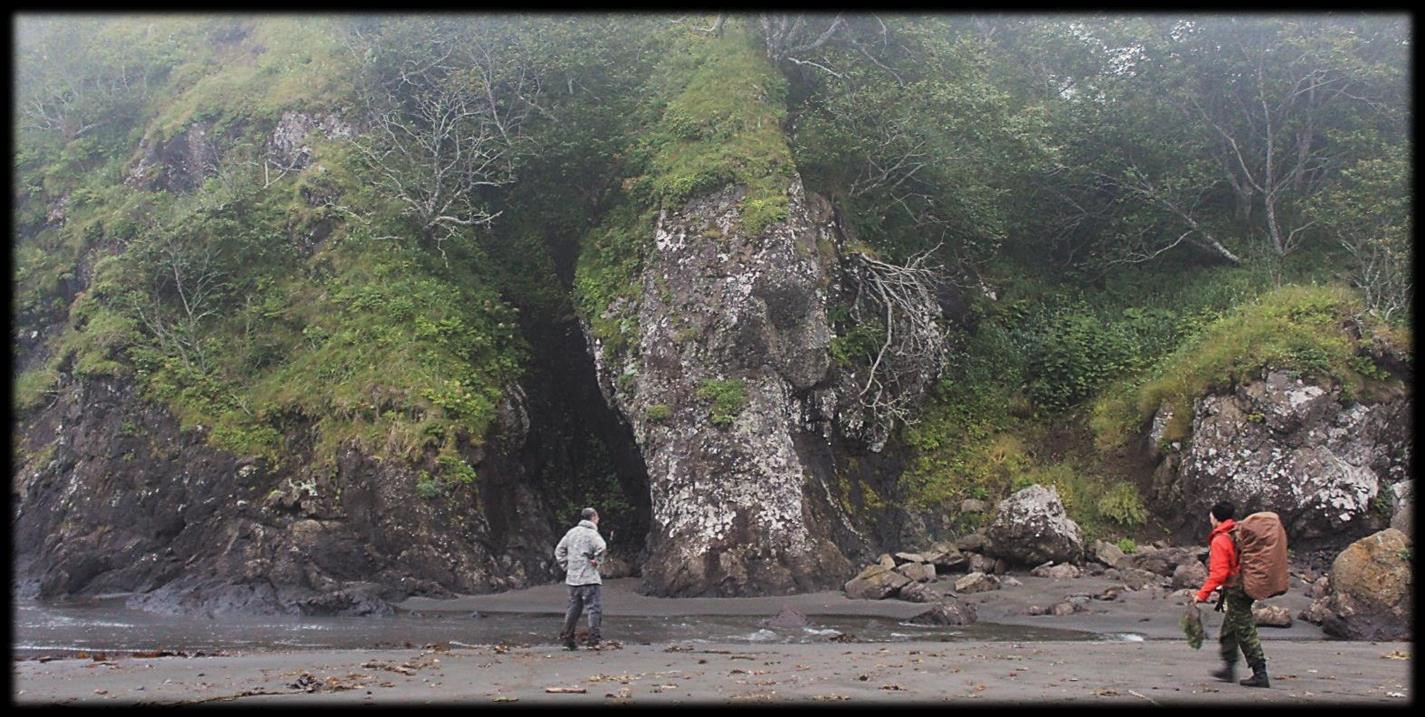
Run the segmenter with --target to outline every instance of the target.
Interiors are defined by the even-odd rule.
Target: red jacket
[[[1202,602],[1208,599],[1213,590],[1224,584],[1232,577],[1239,573],[1240,567],[1237,551],[1229,532],[1235,525],[1234,519],[1228,519],[1219,523],[1212,531],[1210,538],[1208,576],[1202,587],[1197,594],[1196,601]]]

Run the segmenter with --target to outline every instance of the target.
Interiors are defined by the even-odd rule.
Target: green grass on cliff
[[[787,82],[765,56],[741,22],[728,22],[721,37],[701,37],[693,33],[675,45],[656,74],[653,85],[668,98],[658,122],[642,136],[634,152],[645,157],[646,172],[632,181],[631,191],[668,210],[691,198],[736,183],[746,188],[741,201],[742,231],[757,236],[769,226],[786,218],[787,192],[794,166],[782,125],[786,117]]]
[[[636,131],[629,154],[630,177],[624,181],[620,199],[584,240],[576,269],[575,303],[611,355],[637,343],[636,328],[628,317],[607,319],[602,315],[617,298],[635,299],[642,289],[637,280],[651,242],[657,210],[670,210],[699,195],[736,183],[745,189],[740,203],[742,231],[753,236],[786,217],[789,186],[794,166],[782,126],[786,113],[786,82],[769,62],[740,22],[728,22],[721,38],[686,30],[668,41],[668,49],[643,91],[649,95],[647,127]]]
[[[337,142],[310,137],[315,155],[306,169],[278,178],[263,174],[260,154],[283,111],[353,111],[351,74],[336,24],[329,19],[121,18],[97,24],[88,51],[113,53],[115,63],[148,63],[146,100],[93,134],[67,141],[56,134],[27,130],[19,134],[17,219],[24,225],[16,246],[17,316],[32,323],[54,315],[62,322],[18,380],[14,403],[21,416],[45,405],[63,374],[133,378],[144,396],[165,406],[187,429],[201,426],[209,442],[238,455],[261,455],[275,461],[304,458],[330,463],[343,445],[354,441],[371,455],[419,461],[444,480],[467,481],[473,475],[457,454],[462,445],[483,442],[505,389],[518,378],[525,353],[513,312],[494,288],[494,265],[472,242],[452,242],[449,264],[424,249],[388,206],[352,170],[351,154]],[[211,123],[209,134],[219,152],[218,172],[189,194],[149,191],[123,182],[144,138],[153,144],[196,123]],[[321,197],[367,211],[363,220],[325,205]],[[67,208],[65,222],[46,224],[46,213],[63,199]],[[193,282],[205,275],[212,277],[200,306]],[[182,293],[171,279],[175,271],[188,278]],[[83,288],[68,303],[64,287]]]
[[[1211,391],[1222,390],[1257,376],[1264,369],[1283,369],[1313,380],[1339,384],[1348,397],[1358,396],[1374,382],[1389,378],[1366,354],[1372,328],[1386,333],[1399,347],[1410,345],[1405,330],[1378,325],[1364,315],[1359,295],[1345,287],[1288,285],[1239,306],[1208,326],[1201,334],[1166,357],[1147,378],[1108,391],[1094,403],[1091,423],[1101,448],[1108,450],[1122,445],[1140,433],[1162,403],[1170,406],[1174,416],[1165,428],[1164,441],[1181,440],[1189,435],[1193,400]],[[1355,325],[1364,328],[1365,337],[1355,337],[1350,332]]]

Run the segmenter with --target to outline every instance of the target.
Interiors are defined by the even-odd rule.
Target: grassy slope
[[[17,378],[15,403],[22,413],[44,404],[63,370],[77,374],[135,376],[146,395],[165,404],[188,426],[209,426],[208,439],[233,452],[282,461],[293,456],[285,442],[297,424],[316,428],[315,461],[330,463],[342,442],[355,439],[376,455],[423,460],[438,479],[470,480],[474,473],[456,454],[461,437],[482,442],[504,389],[519,373],[523,352],[510,309],[491,288],[488,263],[472,245],[455,250],[448,266],[419,249],[354,172],[349,154],[339,142],[317,142],[314,161],[302,171],[264,185],[259,155],[276,122],[285,111],[339,111],[350,106],[350,66],[328,20],[274,18],[245,21],[213,43],[201,40],[226,21],[122,19],[103,30],[123,42],[156,44],[163,52],[134,45],[133,56],[171,58],[162,83],[131,127],[104,142],[86,140],[62,146],[37,138],[20,169],[23,183],[36,188],[17,209],[17,218],[32,217],[61,196],[71,197],[68,221],[23,237],[16,250],[18,315],[47,308],[65,313],[57,284],[87,263],[94,266],[93,280],[68,308],[64,332],[50,339],[48,360]],[[136,312],[163,266],[161,249],[169,239],[189,252],[212,251],[228,287],[214,298],[216,313],[194,328],[191,339],[206,348],[204,360],[182,359],[171,344],[159,341]],[[151,143],[174,135],[196,122],[208,127],[223,153],[219,174],[190,196],[134,190],[121,182],[143,136]],[[336,197],[339,204],[377,209],[368,227],[311,198]],[[295,248],[319,231],[328,236],[310,256]],[[160,293],[166,312],[176,310],[171,289]],[[195,46],[172,47],[186,36]]]
[[[758,49],[741,22],[729,22],[720,38],[686,30],[669,43],[669,50],[648,81],[649,114],[630,151],[631,177],[625,181],[621,201],[584,241],[577,269],[575,296],[580,313],[590,322],[593,332],[613,353],[637,342],[627,320],[606,320],[602,314],[618,299],[636,301],[637,277],[652,239],[653,221],[659,208],[668,209],[699,195],[736,183],[746,190],[741,202],[743,230],[752,236],[785,217],[793,161],[781,126],[785,116],[786,82]]]

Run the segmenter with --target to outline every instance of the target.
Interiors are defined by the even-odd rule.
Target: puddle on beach
[[[162,649],[182,652],[329,649],[382,649],[449,641],[454,646],[500,643],[518,646],[555,645],[560,619],[548,614],[489,613],[478,616],[447,614],[424,615],[402,614],[391,617],[234,617],[168,616],[127,609],[121,605],[42,605],[32,602],[14,606],[13,656],[21,658],[81,651],[119,652]],[[955,641],[1142,640],[1141,635],[1101,634],[1053,628],[979,623],[961,627],[924,626],[890,618],[811,616],[808,627],[766,627],[758,624],[764,617],[702,616],[652,617],[604,616],[604,636],[627,644],[676,642],[681,643],[773,644],[821,643],[843,634],[864,642]]]

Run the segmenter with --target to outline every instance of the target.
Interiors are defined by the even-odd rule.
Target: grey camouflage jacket
[[[566,584],[576,586],[602,583],[598,570],[598,564],[604,559],[606,552],[606,544],[593,523],[587,520],[581,520],[578,525],[570,529],[561,540],[555,550],[555,557],[560,567],[566,571]]]

